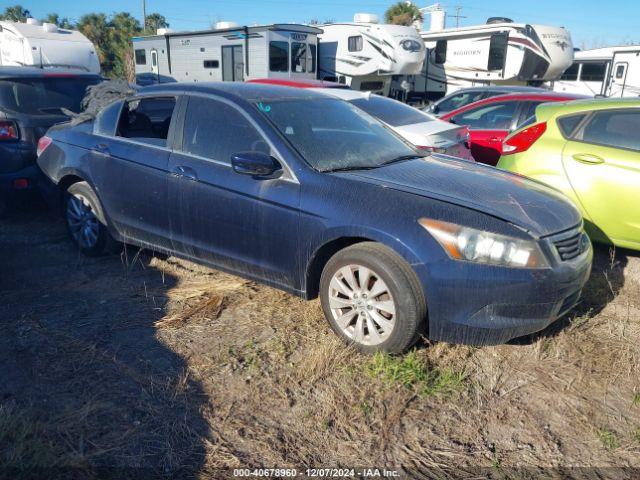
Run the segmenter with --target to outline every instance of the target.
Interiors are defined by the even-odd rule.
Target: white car
[[[468,145],[469,134],[467,127],[455,125],[438,119],[434,116],[395,100],[366,92],[334,88],[309,88],[311,90],[342,99],[353,104],[370,115],[376,117],[405,139],[419,148],[437,153],[442,153],[473,161]]]

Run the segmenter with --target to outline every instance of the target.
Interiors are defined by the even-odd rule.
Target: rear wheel
[[[368,353],[380,350],[392,353],[400,353],[414,344],[423,330],[426,317],[426,304],[419,281],[410,266],[399,256],[389,248],[376,243],[366,242],[349,247],[337,253],[329,260],[322,273],[320,285],[320,297],[324,313],[335,332],[345,341],[352,344],[362,352]]]
[[[78,182],[70,186],[65,197],[65,217],[67,228],[72,240],[83,254],[91,256],[97,256],[103,254],[112,249],[117,244],[108,231],[102,208],[96,194],[86,182]]]

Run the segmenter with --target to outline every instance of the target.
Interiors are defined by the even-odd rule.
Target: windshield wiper
[[[322,173],[343,172],[348,171],[367,170],[375,168],[376,168],[380,165],[350,165],[352,166],[339,167],[323,170],[322,169]]]
[[[383,162],[382,163],[377,165],[378,166],[383,166],[403,161],[408,160],[419,158],[424,158],[428,156],[429,155],[416,153],[417,154],[407,155],[402,155]]]

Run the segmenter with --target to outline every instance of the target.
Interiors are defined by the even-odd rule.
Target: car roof
[[[309,90],[328,95],[332,96],[348,101],[364,98],[367,98],[374,94],[367,92],[353,90],[347,89],[331,89],[313,88]]]
[[[557,114],[566,114],[601,110],[625,108],[640,108],[640,99],[634,98],[618,98],[614,99],[606,98],[592,98],[588,99],[584,99],[568,102],[564,102],[541,105],[537,111],[536,109],[536,115],[539,112],[547,117]]]
[[[457,90],[446,96],[448,97],[464,92],[489,91],[519,92],[542,92],[547,91],[546,89],[541,87],[523,86],[512,86],[514,85],[506,86],[505,85],[497,86],[488,85],[486,86],[472,87],[464,88]]]
[[[246,100],[246,101],[261,100],[299,99],[318,98],[326,98],[325,96],[310,89],[303,89],[287,87],[276,85],[267,85],[258,83],[240,82],[212,82],[182,83],[178,82],[147,86],[139,89],[138,94],[159,93],[194,93],[217,94],[225,97]]]
[[[23,78],[36,78],[59,77],[99,77],[99,75],[78,69],[66,68],[42,68],[26,66],[0,66],[0,79]]]
[[[255,83],[275,85],[285,86],[297,88],[320,88],[349,89],[349,87],[345,84],[316,79],[302,79],[300,80],[272,78],[262,78],[256,79],[247,80],[246,83]]]
[[[449,118],[461,113],[483,105],[488,105],[504,101],[532,101],[555,102],[569,101],[590,98],[584,95],[559,93],[560,92],[546,92],[540,93],[523,92],[519,93],[512,93],[490,97],[471,103],[446,113],[442,118]]]

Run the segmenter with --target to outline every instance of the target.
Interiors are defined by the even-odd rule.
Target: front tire
[[[66,192],[64,206],[64,213],[68,232],[73,242],[83,254],[90,256],[99,256],[113,249],[116,243],[109,233],[103,211],[97,196],[87,182],[79,182],[71,185]]]
[[[344,249],[335,254],[327,263],[322,273],[320,284],[320,299],[324,313],[332,328],[343,340],[365,353],[380,351],[392,353],[402,353],[414,344],[423,332],[427,314],[426,303],[419,280],[407,262],[386,246],[371,242],[363,242]]]

